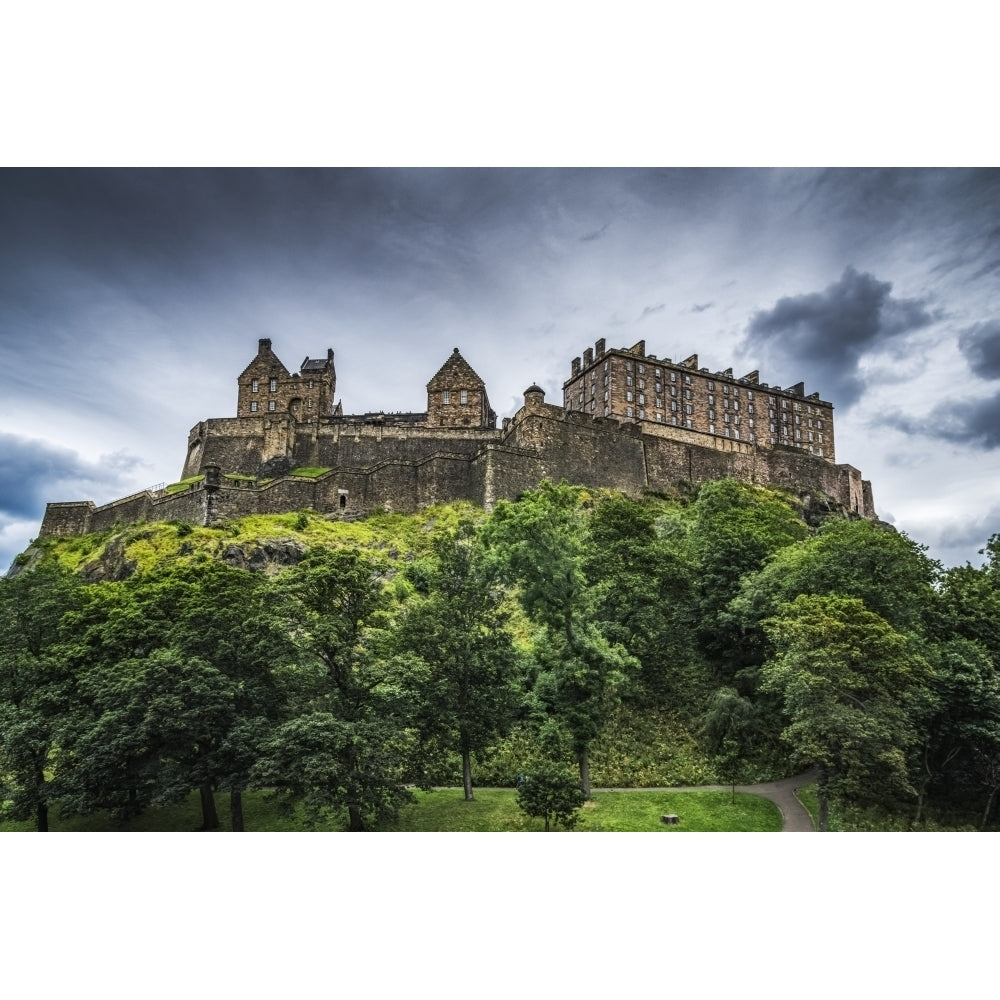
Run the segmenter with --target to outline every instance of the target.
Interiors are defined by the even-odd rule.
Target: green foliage
[[[306,478],[317,478],[331,471],[331,467],[298,467],[289,471],[288,475],[291,476]]]
[[[778,616],[763,622],[776,654],[762,669],[763,687],[781,696],[788,723],[782,734],[798,767],[819,767],[821,802],[829,792],[866,801],[890,794],[912,794],[907,767],[907,753],[919,740],[910,710],[930,676],[930,669],[908,640],[856,598],[801,596],[780,608]]]
[[[551,823],[567,830],[574,829],[579,819],[579,812],[586,799],[578,782],[571,772],[557,765],[549,764],[539,767],[523,777],[519,783],[516,794],[518,806],[528,817],[543,819],[545,832],[549,832]]]

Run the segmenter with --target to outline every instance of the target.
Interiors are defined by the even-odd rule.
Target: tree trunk
[[[474,800],[471,770],[471,754],[469,750],[462,750],[463,772],[463,784],[466,802]]]
[[[199,789],[201,802],[203,821],[201,829],[206,831],[218,829],[220,825],[212,788],[210,782],[204,782]]]
[[[585,800],[589,801],[591,798],[591,787],[589,761],[589,755],[587,749],[583,749],[578,755],[581,785]]]
[[[357,805],[351,804],[348,806],[349,820],[348,831],[353,832],[365,832],[366,828],[360,808]]]
[[[48,806],[44,803],[39,803],[37,807],[37,832],[49,832],[48,819]]]
[[[819,832],[827,832],[828,816],[828,804],[827,779],[826,770],[821,770],[818,782],[818,820],[817,824]]]
[[[991,790],[982,819],[980,827],[981,832],[985,830],[998,788],[995,785]]]
[[[245,832],[242,796],[242,791],[233,789],[230,794],[230,805],[231,827],[233,832]]]

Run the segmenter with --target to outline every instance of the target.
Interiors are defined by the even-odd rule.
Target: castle
[[[731,477],[812,497],[857,516],[875,519],[871,486],[853,466],[835,463],[833,407],[815,393],[806,397],[803,382],[785,389],[760,382],[758,371],[740,378],[698,367],[697,354],[679,362],[646,353],[644,340],[629,348],[607,349],[603,338],[572,360],[560,407],[546,403],[544,390],[534,384],[524,392],[524,405],[498,428],[484,382],[456,348],[427,384],[427,412],[344,414],[337,396],[333,349],[323,359],[305,359],[297,372],[290,372],[273,352],[270,339],[260,339],[256,356],[238,377],[236,416],[202,420],[190,431],[180,484],[154,491],[144,491],[99,507],[88,501],[48,503],[40,532],[43,537],[105,530],[118,523],[177,520],[206,526],[257,513],[281,513],[309,508],[334,517],[355,518],[378,508],[405,512],[464,498],[488,509],[548,479],[640,495],[647,492],[671,494],[711,480]]]

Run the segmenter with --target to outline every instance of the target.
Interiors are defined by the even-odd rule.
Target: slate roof
[[[440,388],[453,388],[460,384],[472,388],[485,388],[485,383],[462,356],[456,346],[451,355],[427,385],[428,391],[434,391]]]

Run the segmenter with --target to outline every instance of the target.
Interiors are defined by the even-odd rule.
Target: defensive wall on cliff
[[[799,449],[739,441],[674,427],[596,417],[544,403],[543,391],[533,386],[525,395],[525,404],[500,430],[394,426],[356,420],[303,426],[284,416],[206,420],[191,430],[183,478],[203,477],[181,492],[147,491],[98,507],[90,501],[48,504],[40,535],[84,534],[138,521],[179,521],[208,526],[243,516],[311,509],[335,517],[358,517],[376,509],[409,512],[439,503],[466,499],[490,509],[499,499],[512,499],[546,479],[640,495],[647,492],[674,494],[709,481],[732,477],[748,483],[822,497],[855,516],[875,518],[871,486],[852,465],[837,465]],[[283,457],[289,466],[310,466],[330,469],[314,478],[280,474],[270,481],[226,478],[233,475],[255,476],[264,460]]]

